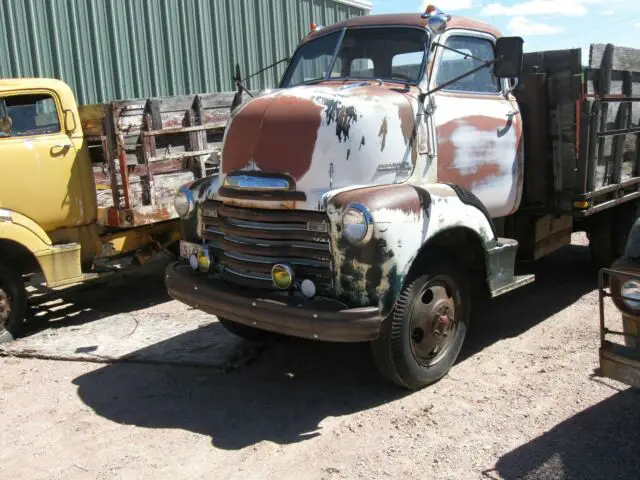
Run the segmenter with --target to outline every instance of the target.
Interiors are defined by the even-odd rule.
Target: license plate
[[[180,256],[187,259],[193,254],[197,255],[202,249],[202,245],[180,240]]]

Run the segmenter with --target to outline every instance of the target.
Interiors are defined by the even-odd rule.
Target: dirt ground
[[[212,318],[168,300],[160,277],[147,277],[129,284],[65,294],[67,306],[42,306],[40,331],[6,349],[0,361],[0,479],[118,479],[281,478],[336,479],[343,478],[490,479],[543,478],[547,479],[638,478],[640,470],[640,393],[623,385],[597,377],[598,317],[597,277],[590,266],[585,246],[571,246],[536,264],[537,283],[494,301],[485,311],[474,311],[474,322],[459,361],[446,378],[428,389],[409,394],[382,381],[374,370],[367,345],[324,344],[285,338],[262,345],[252,345],[229,336]]]

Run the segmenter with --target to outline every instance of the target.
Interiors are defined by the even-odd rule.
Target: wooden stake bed
[[[97,193],[98,211],[98,223],[106,227],[133,227],[178,218],[173,205],[173,198],[177,189],[183,184],[217,173],[224,131],[229,115],[234,92],[127,100],[80,107],[80,117],[93,163],[93,170]]]
[[[583,69],[580,49],[525,53],[521,81],[525,85],[517,94],[524,120],[525,154],[525,183],[523,203],[526,208],[546,213],[569,214],[576,216],[587,216],[640,197],[640,58],[640,50],[597,44],[591,45],[589,66]]]

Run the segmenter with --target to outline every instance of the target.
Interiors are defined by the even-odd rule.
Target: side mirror
[[[0,117],[0,134],[6,136],[11,136],[12,121],[10,117]]]
[[[64,125],[66,133],[69,134],[73,133],[76,129],[77,126],[74,114],[71,110],[68,109],[64,111]]]
[[[523,46],[524,40],[520,37],[502,37],[497,40],[495,56],[496,60],[494,67],[494,75],[499,78],[519,78],[522,70],[523,52]]]

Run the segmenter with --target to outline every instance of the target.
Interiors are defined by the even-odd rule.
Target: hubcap
[[[0,284],[0,326],[6,326],[10,316],[11,312],[11,299],[8,293],[3,289]]]
[[[438,362],[453,345],[457,328],[457,321],[455,313],[455,302],[452,296],[452,283],[445,278],[436,278],[424,286],[419,295],[416,296],[410,313],[410,343],[413,356],[422,365],[432,365]]]

